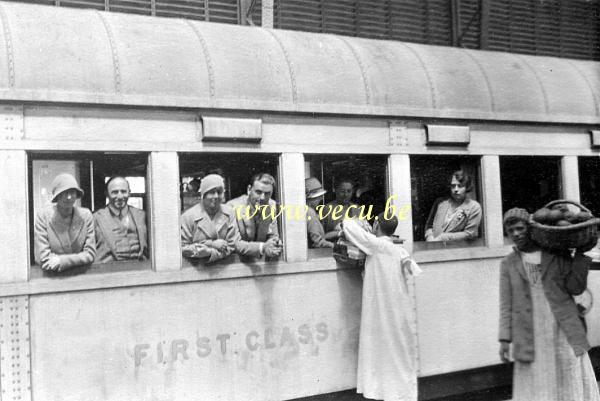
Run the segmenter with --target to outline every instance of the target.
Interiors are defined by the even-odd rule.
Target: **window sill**
[[[268,276],[339,271],[358,271],[359,269],[338,264],[333,258],[331,249],[322,249],[309,249],[309,261],[289,263],[281,260],[269,261],[260,260],[242,262],[236,254],[221,261],[210,264],[194,264],[184,259],[182,268],[175,266],[170,270],[157,272],[152,270],[150,261],[138,262],[117,262],[91,265],[83,269],[74,269],[60,274],[44,273],[39,266],[31,266],[31,281],[0,284],[0,296],[15,296],[119,288],[232,279],[248,279]],[[485,247],[416,251],[414,256],[418,263],[433,263],[457,260],[500,258],[510,253],[510,247],[489,248]]]
[[[480,246],[450,248],[445,248],[426,250],[422,249],[420,250],[415,249],[413,255],[415,260],[419,263],[433,263],[450,261],[463,260],[502,258],[511,252],[511,246],[507,246],[487,247],[482,245]]]

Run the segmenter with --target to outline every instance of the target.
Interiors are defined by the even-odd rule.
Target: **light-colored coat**
[[[34,250],[36,263],[41,265],[47,261],[54,255],[59,255],[61,271],[72,267],[90,264],[94,261],[96,251],[93,216],[87,208],[74,207],[71,224],[67,224],[58,212],[56,204],[52,204],[39,212],[36,217],[34,227]]]
[[[460,240],[473,239],[478,237],[478,231],[482,215],[481,206],[477,201],[467,198],[458,208],[455,214],[448,224],[445,224],[445,218],[448,211],[451,206],[451,202],[449,198],[440,198],[436,200],[430,212],[426,225],[426,238],[429,234],[427,231],[432,230],[431,235],[444,241],[455,241]]]
[[[577,307],[572,297],[581,293],[586,289],[590,258],[577,253],[573,259],[568,255],[559,255],[542,251],[541,266],[541,273],[543,289],[555,318],[577,356],[584,354],[590,347],[586,337],[585,329],[579,317]],[[533,361],[535,357],[531,292],[522,260],[517,249],[502,259],[500,269],[500,305],[499,340],[513,343],[513,357],[517,360],[523,362]]]
[[[97,253],[96,251],[96,262],[100,263],[104,263],[117,260],[116,239],[113,229],[115,225],[114,219],[108,207],[96,211],[93,215],[95,224],[96,242]],[[140,245],[140,251],[136,260],[143,260],[147,259],[149,254],[146,221],[146,213],[142,210],[128,205],[129,212],[136,228]]]
[[[276,220],[271,218],[269,212],[266,219],[262,219],[262,209],[257,212],[257,219],[247,216],[253,214],[254,210],[254,205],[248,204],[248,195],[243,195],[230,200],[227,204],[234,210],[241,239],[236,242],[236,252],[242,256],[261,257],[260,245],[270,239],[279,239],[278,229]],[[276,208],[276,202],[270,199],[269,202],[269,207]],[[250,210],[246,208],[250,206]]]
[[[201,202],[188,209],[181,217],[181,238],[182,252],[183,256],[194,259],[205,259],[209,262],[213,262],[228,256],[234,251],[236,243],[240,237],[234,211],[228,206],[223,204],[212,220],[204,208]],[[212,241],[217,239],[224,239],[227,243],[227,248],[223,251],[217,250],[211,246]]]

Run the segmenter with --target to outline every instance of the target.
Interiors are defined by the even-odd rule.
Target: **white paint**
[[[149,166],[148,170],[149,182],[151,234],[150,240],[152,258],[154,269],[158,271],[167,270],[179,270],[181,266],[181,250],[179,216],[180,209],[179,186],[179,162],[177,153],[171,152],[152,152],[149,158]]]
[[[409,252],[412,252],[413,235],[412,226],[412,213],[411,206],[412,204],[411,189],[410,159],[408,155],[390,155],[388,159],[388,201],[391,201],[390,205],[396,208],[396,215],[399,220],[396,234],[405,241],[403,245]]]
[[[294,210],[298,209],[302,211],[306,203],[305,198],[305,181],[304,174],[305,168],[304,155],[297,153],[285,153],[280,156],[279,165],[279,174],[281,185],[281,204],[290,207]],[[286,217],[281,219],[283,228],[283,236],[286,262],[292,262],[305,261],[307,258],[307,233],[306,220],[293,217],[288,219],[286,214]]]
[[[199,135],[200,127],[197,114],[189,112],[110,109],[90,109],[55,107],[27,106],[25,110],[25,139],[63,141],[76,140],[84,142],[113,141],[113,149],[116,143],[129,142],[137,143],[142,142],[194,142]]]
[[[0,186],[3,190],[0,199],[0,253],[2,260],[2,267],[0,271],[0,282],[4,283],[27,280],[29,267],[28,258],[29,254],[28,241],[29,228],[28,199],[27,157],[25,151],[17,150],[13,151],[0,151]]]
[[[484,235],[487,245],[491,247],[500,246],[504,244],[502,221],[502,196],[500,183],[501,179],[499,160],[499,156],[486,155],[481,158],[482,196],[482,209],[484,221]]]
[[[197,400],[282,400],[355,387],[358,332],[362,284],[358,270],[254,279],[223,280],[175,286],[157,286],[127,289],[46,295],[31,297],[32,366],[33,398],[37,400],[85,401],[158,400],[180,401]],[[179,354],[176,362],[171,355],[173,340],[185,340],[188,359]],[[211,353],[204,357],[197,343],[199,338],[210,343]],[[271,330],[273,347],[266,349],[265,329]],[[229,334],[224,354],[217,335]],[[248,335],[252,347],[258,340],[259,348],[251,351],[246,343]],[[157,343],[163,348],[163,362],[159,362]],[[300,334],[301,326],[310,332],[310,339]],[[135,360],[138,345],[138,367]]]
[[[577,156],[563,156],[561,160],[561,175],[562,197],[579,203],[580,198],[579,175],[578,160]]]
[[[499,258],[485,260],[468,260],[445,263],[435,263],[423,265],[424,273],[416,278],[416,291],[421,375],[426,376],[492,365],[500,363],[498,355],[499,269]]]

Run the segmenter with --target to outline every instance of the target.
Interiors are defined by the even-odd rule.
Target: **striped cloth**
[[[588,354],[577,357],[557,323],[544,293],[540,273],[539,256],[523,254],[523,261],[530,287],[533,311],[535,361],[526,363],[515,361],[513,384],[513,401],[600,401],[600,395]]]

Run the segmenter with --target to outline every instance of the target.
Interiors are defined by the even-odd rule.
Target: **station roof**
[[[192,21],[6,2],[0,2],[0,99],[5,102],[18,101],[83,103],[90,104],[223,109],[407,117],[422,117],[596,124],[600,122],[600,63],[596,62],[385,41]]]

